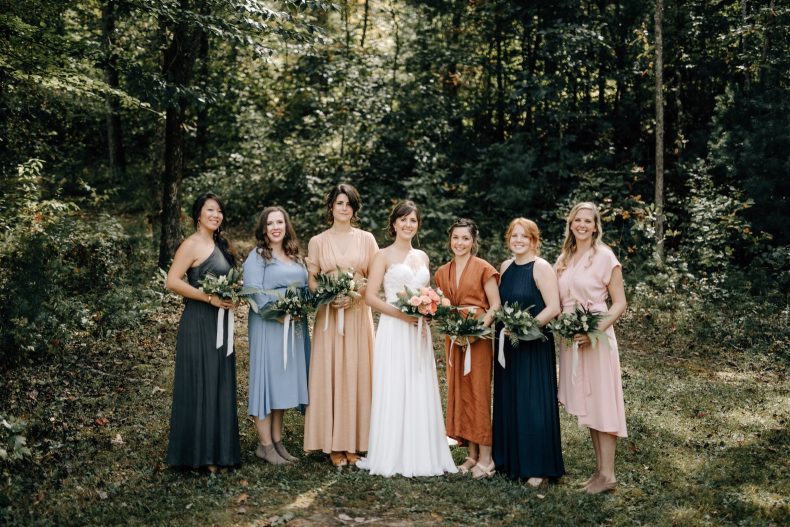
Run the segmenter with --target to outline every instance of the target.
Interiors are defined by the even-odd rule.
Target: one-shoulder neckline
[[[210,260],[214,253],[218,248],[217,244],[214,244],[214,246],[210,254],[203,260],[198,264],[191,267],[189,268],[192,269],[198,269],[200,268]]]

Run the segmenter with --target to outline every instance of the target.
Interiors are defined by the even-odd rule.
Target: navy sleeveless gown
[[[536,477],[556,479],[565,473],[561,450],[559,417],[557,395],[556,363],[553,337],[547,332],[548,341],[520,341],[518,346],[512,347],[506,336],[504,351],[506,367],[502,367],[495,358],[494,368],[493,427],[493,458],[498,472],[504,473],[514,479],[526,479]],[[544,309],[545,305],[533,277],[534,261],[519,266],[514,262],[507,269],[500,280],[500,294],[502,302],[517,303],[523,307],[535,306],[529,310],[534,317]]]

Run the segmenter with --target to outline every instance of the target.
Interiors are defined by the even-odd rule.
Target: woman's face
[[[419,227],[419,221],[416,212],[413,211],[405,216],[402,216],[396,219],[393,225],[396,235],[396,237],[402,238],[410,240],[416,235]]]
[[[282,243],[286,232],[286,225],[285,218],[282,212],[278,211],[273,211],[267,216],[266,231],[266,237],[271,245],[277,245]]]
[[[523,226],[517,224],[513,229],[511,233],[508,246],[511,252],[516,256],[520,256],[525,255],[534,249],[534,242],[527,234]]]
[[[593,211],[589,209],[580,209],[571,222],[570,229],[574,236],[577,243],[590,240],[596,232],[595,215]]]
[[[450,238],[450,247],[455,257],[463,257],[469,255],[474,245],[474,240],[469,228],[467,227],[457,227],[452,230]]]
[[[198,221],[200,225],[212,231],[216,231],[220,226],[223,220],[224,216],[219,204],[216,200],[209,198],[204,202]]]
[[[345,194],[339,194],[332,205],[332,214],[335,222],[346,223],[350,222],[355,212],[349,202],[349,197]]]

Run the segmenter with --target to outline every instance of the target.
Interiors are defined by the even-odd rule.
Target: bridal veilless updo
[[[327,213],[327,220],[330,225],[334,222],[333,207],[335,202],[340,195],[346,195],[353,212],[351,220],[352,224],[358,223],[358,213],[361,208],[361,199],[359,194],[355,187],[347,183],[339,183],[332,188],[327,195],[325,202]]]
[[[212,192],[206,192],[198,197],[193,204],[192,209],[192,217],[195,228],[197,228],[202,209],[206,201],[210,199],[216,201],[224,217],[225,206],[220,197]],[[235,251],[229,241],[225,238],[220,225],[213,234],[214,242],[233,268],[236,264]]]
[[[408,215],[413,212],[417,215],[418,228],[421,224],[421,218],[419,210],[414,202],[410,200],[403,200],[394,205],[389,215],[388,222],[387,232],[390,237],[395,238],[396,234],[394,227],[394,223],[400,218]]]

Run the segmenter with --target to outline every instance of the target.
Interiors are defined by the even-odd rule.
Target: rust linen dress
[[[452,345],[449,337],[445,337],[445,346],[447,361],[446,367],[448,387],[446,422],[447,435],[462,444],[469,441],[489,447],[492,443],[491,391],[493,356],[492,341],[487,339],[478,340],[471,345],[471,371],[467,376],[463,375],[464,354],[467,346]],[[440,267],[435,274],[435,282],[454,306],[476,306],[477,316],[481,317],[490,306],[484,290],[484,284],[493,276],[498,282],[499,274],[496,269],[483,259],[472,256],[463,271],[457,286],[455,281],[456,271],[455,259]]]
[[[367,451],[370,420],[371,399],[372,355],[374,336],[371,310],[361,298],[344,312],[344,336],[338,333],[338,310],[322,305],[317,313],[313,335],[308,387],[310,405],[306,409],[304,432],[304,449],[309,452],[318,450],[328,453],[333,451],[360,452]],[[328,230],[313,237],[308,246],[307,270],[311,275],[336,271],[338,266],[342,269],[353,268],[358,276],[367,277],[369,265],[378,249],[375,239],[370,232],[352,228],[350,235],[353,239],[352,245],[341,245]]]

